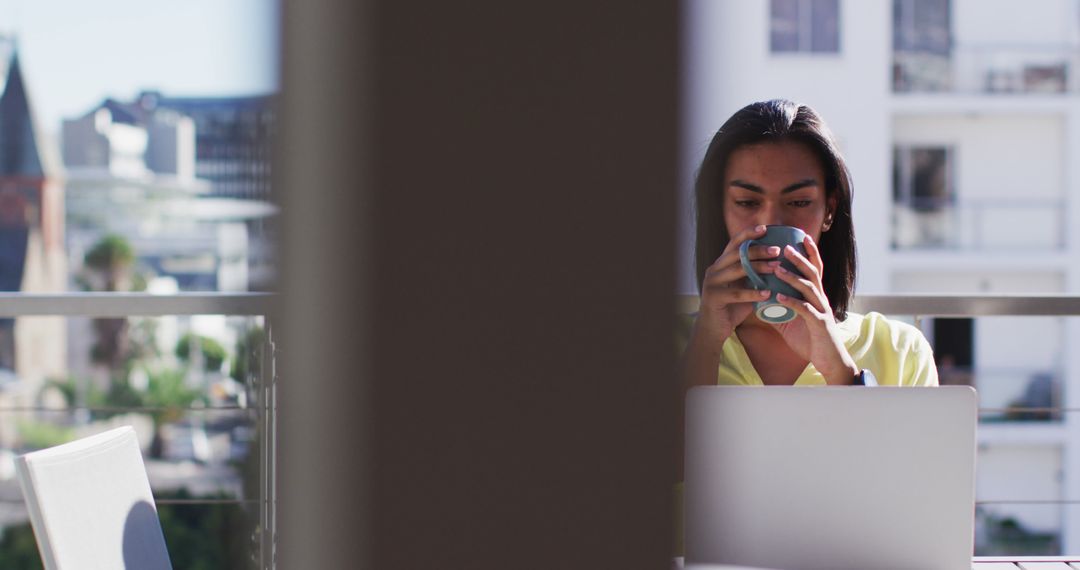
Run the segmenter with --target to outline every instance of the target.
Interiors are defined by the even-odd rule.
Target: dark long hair
[[[696,208],[696,241],[695,252],[698,287],[703,282],[706,269],[720,256],[730,239],[724,220],[724,179],[728,158],[734,150],[747,145],[791,141],[807,145],[819,159],[825,173],[826,201],[835,203],[830,229],[822,234],[818,245],[824,266],[822,281],[835,318],[844,321],[854,288],[856,269],[856,249],[851,211],[852,185],[849,171],[840,153],[834,137],[820,116],[808,106],[781,99],[748,104],[729,118],[713,137],[699,170],[695,186]]]

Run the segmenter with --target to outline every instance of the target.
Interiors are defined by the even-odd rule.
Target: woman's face
[[[723,191],[723,204],[724,220],[729,236],[756,225],[784,225],[798,227],[811,236],[815,243],[819,242],[823,227],[831,222],[832,213],[835,209],[835,200],[826,199],[824,167],[808,146],[798,142],[784,141],[776,143],[765,143],[742,146],[730,154],[726,167]]]

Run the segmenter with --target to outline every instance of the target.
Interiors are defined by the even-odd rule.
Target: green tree
[[[252,534],[257,519],[240,504],[194,504],[185,502],[178,504],[157,504],[158,515],[173,568],[188,570],[215,570],[223,568],[250,570],[257,568],[254,556]],[[30,523],[4,527],[0,539],[0,567],[24,570],[38,570],[43,567]],[[197,497],[182,489],[178,491],[156,493],[155,498],[159,501],[174,499],[188,501],[195,499],[219,500],[231,498],[221,493]]]
[[[178,342],[175,349],[176,356],[187,365],[191,367],[191,348],[193,344],[198,343],[202,357],[202,366],[204,371],[219,371],[227,356],[225,348],[217,341],[209,337],[187,333]]]
[[[186,386],[186,369],[167,368],[148,372],[148,382],[145,390],[137,390],[126,380],[114,380],[106,391],[91,388],[86,395],[86,405],[93,408],[107,408],[107,411],[94,412],[94,417],[105,418],[123,412],[117,411],[131,408],[156,408],[150,413],[154,429],[153,437],[149,453],[152,458],[162,458],[164,449],[163,426],[180,420],[196,402],[207,403],[205,394]],[[58,389],[70,407],[76,405],[77,379],[71,378],[63,381],[50,380],[42,390]],[[36,440],[51,437],[57,437],[60,432],[48,431],[42,426],[28,424],[22,427],[24,438],[30,437]]]
[[[0,568],[15,568],[23,570],[41,570],[43,567],[37,546],[35,536],[29,523],[4,527],[0,541]]]
[[[134,250],[128,241],[123,237],[116,234],[107,234],[94,244],[84,256],[84,263],[86,267],[104,279],[102,290],[107,291],[129,290],[135,258]]]
[[[229,375],[238,382],[246,384],[250,373],[259,373],[261,366],[265,344],[267,336],[264,327],[255,327],[245,332],[236,342],[235,354]]]
[[[84,267],[86,274],[81,281],[84,289],[113,292],[130,290],[135,259],[135,253],[129,242],[121,236],[114,234],[107,234],[92,246],[84,256]],[[95,338],[95,342],[91,349],[91,361],[107,366],[114,374],[125,369],[130,359],[129,354],[128,318],[99,318],[92,321]]]
[[[186,386],[186,372],[181,369],[166,369],[150,373],[147,388],[144,392],[140,393],[142,406],[156,408],[160,408],[151,414],[154,427],[154,434],[149,452],[151,457],[162,458],[164,450],[163,426],[178,421],[195,402],[206,403],[205,395]]]

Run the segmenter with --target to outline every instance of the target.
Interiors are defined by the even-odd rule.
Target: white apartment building
[[[680,288],[693,293],[691,191],[693,174],[713,133],[734,111],[753,101],[781,97],[808,103],[821,113],[838,137],[855,182],[854,216],[859,246],[858,293],[1035,293],[1080,294],[1080,226],[1080,0],[691,0],[686,3],[683,148],[684,196]],[[983,409],[977,491],[981,514],[998,521],[1010,517],[1032,535],[1053,536],[1062,552],[1080,552],[1080,502],[1080,467],[1080,414],[1060,413],[1017,422],[1010,406],[1080,408],[1080,349],[1080,321],[1066,318],[993,317],[972,321],[937,319],[923,323],[941,365],[955,364],[958,373],[941,372],[944,380],[974,378]]]

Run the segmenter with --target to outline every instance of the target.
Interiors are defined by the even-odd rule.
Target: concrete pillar
[[[672,331],[678,131],[678,4],[661,0],[614,5],[606,2],[400,2],[396,0],[316,0],[283,3],[283,91],[275,186],[283,211],[282,299],[274,322],[279,341],[279,568],[664,568],[670,563],[676,391]]]

